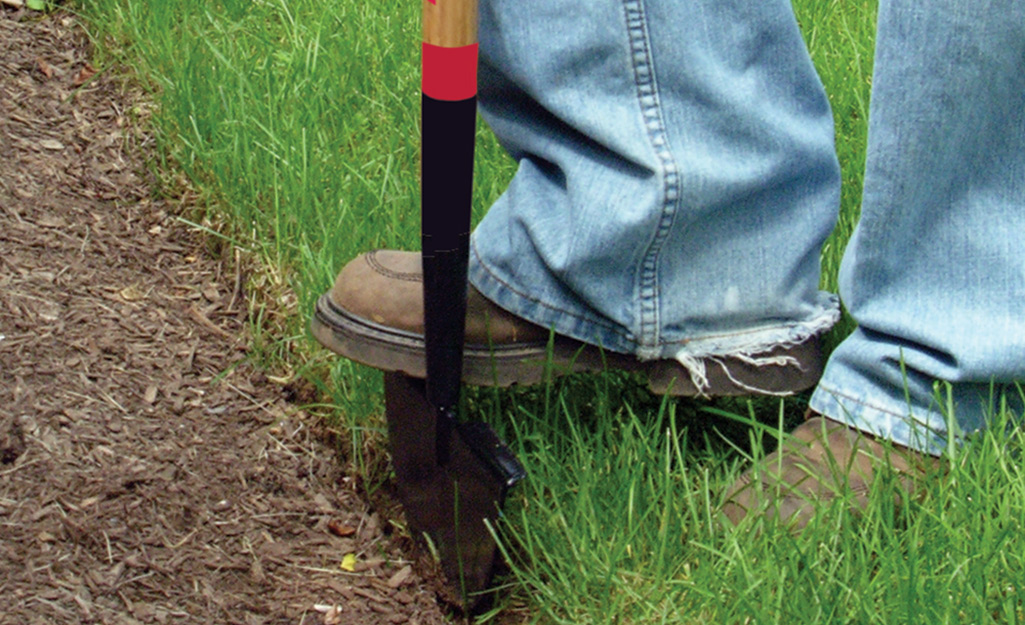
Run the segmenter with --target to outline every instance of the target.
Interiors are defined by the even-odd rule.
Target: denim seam
[[[660,303],[658,277],[659,257],[677,215],[680,192],[680,179],[676,162],[672,154],[660,103],[644,9],[642,0],[628,0],[623,3],[629,43],[629,53],[642,120],[652,149],[659,163],[662,182],[662,206],[658,224],[641,262],[638,283],[638,298],[639,317],[637,343],[637,357],[646,360],[661,357],[660,317],[659,313]]]
[[[475,242],[471,238],[471,252],[477,261],[479,267],[505,290],[526,301],[561,315],[573,318],[582,323],[597,326],[610,333],[619,336],[624,342],[631,342],[632,338],[629,334],[618,327],[591,316],[581,314],[552,305],[522,292],[496,274],[487,264],[478,252]]]
[[[744,330],[729,332],[723,332],[712,334],[704,334],[670,341],[666,340],[661,341],[659,345],[667,347],[678,345],[686,345],[697,342],[704,341],[740,337],[759,334],[767,330],[782,329],[793,330],[804,327],[806,323],[780,323],[771,325]],[[805,338],[791,342],[791,344],[797,344],[821,332],[814,332]],[[767,346],[766,351],[771,348]]]
[[[855,397],[849,394],[841,392],[828,386],[827,384],[821,382],[817,385],[821,391],[863,406],[898,419],[903,419],[907,416],[893,411],[872,403]]]
[[[896,412],[873,403],[839,391],[827,384],[820,381],[811,402],[814,404],[819,392],[831,397],[832,404],[838,407],[841,413],[834,415],[823,414],[828,417],[847,424],[851,427],[891,440],[910,449],[939,457],[946,443],[938,444],[936,439],[945,440],[948,433],[932,431],[926,422],[910,413]],[[879,413],[897,423],[903,424],[907,434],[903,437],[894,437],[892,428],[889,434],[878,428],[878,420],[869,420],[864,414],[854,415],[839,401],[841,399]],[[914,428],[921,427],[921,431]]]

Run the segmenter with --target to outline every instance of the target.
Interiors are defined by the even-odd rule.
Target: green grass
[[[925,482],[921,498],[910,498],[885,476],[861,519],[852,517],[841,504],[825,505],[800,537],[760,520],[725,529],[716,516],[724,488],[738,472],[737,459],[723,451],[731,446],[708,424],[723,414],[719,409],[667,402],[641,410],[616,402],[588,403],[605,393],[599,382],[578,380],[564,383],[547,398],[513,400],[506,410],[517,416],[511,437],[531,476],[508,512],[513,578],[529,599],[529,613],[540,623],[1018,623],[1025,619],[1025,593],[1020,572],[1025,560],[1025,476],[1018,460],[1024,438],[1021,429],[1005,436],[1006,409],[997,414],[993,429],[951,453],[948,472]],[[772,424],[751,429],[741,422],[737,430],[771,441],[776,434]],[[782,422],[786,416],[764,408],[758,420]]]
[[[539,623],[1021,623],[1025,479],[1020,468],[1021,438],[998,426],[953,456],[947,478],[927,484],[926,497],[895,512],[892,489],[880,489],[862,520],[827,508],[799,539],[772,527],[724,529],[714,520],[723,490],[776,430],[794,425],[806,401],[664,401],[650,396],[627,376],[610,375],[562,380],[543,387],[510,392],[477,389],[467,392],[472,411],[486,416],[509,440],[531,474],[510,501],[501,530],[512,567],[503,613]],[[350,440],[343,454],[373,487],[382,476],[380,374],[314,349],[304,327],[315,298],[327,288],[343,262],[372,247],[415,248],[418,244],[418,10],[412,5],[389,2],[285,0],[93,0],[78,3],[99,46],[97,65],[124,65],[155,94],[151,122],[160,147],[155,168],[170,180],[181,171],[202,199],[201,209],[188,218],[256,251],[265,269],[252,280],[255,353],[265,362],[298,370],[321,385]],[[796,12],[833,106],[844,186],[838,226],[822,251],[823,287],[835,291],[840,257],[859,214],[874,33],[875,1],[796,0]],[[478,219],[512,177],[513,165],[486,128],[480,127],[473,218]],[[853,324],[846,318],[831,340],[841,339]]]

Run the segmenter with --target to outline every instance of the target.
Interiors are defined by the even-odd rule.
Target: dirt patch
[[[174,219],[175,203],[152,199],[139,158],[147,140],[129,125],[127,111],[138,102],[118,82],[90,67],[86,41],[69,15],[45,15],[0,7],[0,604],[0,623],[244,623],[439,624],[447,621],[434,595],[403,554],[408,541],[369,509],[343,474],[327,436],[285,401],[283,391],[246,364],[244,281],[235,268],[206,257],[202,242]],[[354,571],[340,567],[348,553],[355,555]]]

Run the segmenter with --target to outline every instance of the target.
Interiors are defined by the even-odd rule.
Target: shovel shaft
[[[476,117],[477,21],[477,0],[423,0],[424,39],[423,44],[422,152],[422,188],[421,201],[427,384],[427,398],[438,411],[437,441],[439,461],[447,461],[447,445],[455,419],[461,382],[466,307],[467,273]]]
[[[422,127],[422,233],[427,380],[416,379],[395,371],[385,373],[386,415],[396,482],[413,536],[429,535],[448,581],[455,585],[468,612],[486,604],[491,594],[485,592],[490,582],[498,550],[488,522],[497,520],[507,491],[526,474],[510,450],[487,425],[479,421],[460,422],[457,413],[462,376],[476,109],[477,19],[476,0],[423,0],[424,19]]]

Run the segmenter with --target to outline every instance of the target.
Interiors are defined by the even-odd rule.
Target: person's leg
[[[824,365],[818,339],[839,317],[837,297],[818,291],[820,249],[835,220],[840,186],[829,104],[806,50],[788,0],[529,0],[482,0],[480,110],[519,165],[518,174],[473,234],[470,270],[471,284],[464,380],[472,383],[527,384],[542,379],[548,330],[555,330],[554,371],[627,368],[647,373],[651,390],[679,394],[787,393],[814,385]],[[328,294],[320,299],[312,328],[317,339],[337,352],[378,368],[423,375],[422,305],[418,254],[383,252],[364,255],[347,265]]]
[[[860,327],[833,354],[810,406],[817,412],[906,446],[937,454],[947,442],[946,399],[934,397],[934,381],[950,381],[958,428],[967,433],[981,428],[991,400],[991,386],[1025,379],[1025,260],[1021,239],[1025,229],[1025,4],[1014,0],[882,0],[880,4],[863,212],[841,268],[841,297]]]
[[[731,355],[749,356],[778,345],[798,343],[832,325],[839,314],[835,298],[818,290],[820,249],[836,218],[839,180],[830,107],[804,45],[788,0],[588,0],[483,0],[481,7],[481,113],[520,166],[511,184],[473,234],[471,281],[485,296],[511,312],[558,333],[644,359],[677,358],[699,382],[704,374],[703,358]]]
[[[724,514],[735,523],[756,510],[801,528],[812,518],[818,505],[843,489],[857,506],[864,506],[879,469],[896,471],[904,488],[914,491],[916,479],[938,465],[934,458],[950,440],[945,417],[946,397],[934,398],[934,382],[950,382],[957,428],[966,433],[983,427],[993,388],[1025,378],[1025,264],[1018,240],[1025,227],[1025,5],[1017,1],[941,0],[925,3],[913,0],[880,0],[865,190],[861,220],[847,249],[841,271],[841,297],[860,327],[834,351],[811,402],[812,410],[828,417],[811,419],[782,441],[781,448],[751,468],[727,492]]]

